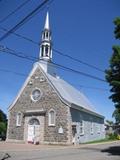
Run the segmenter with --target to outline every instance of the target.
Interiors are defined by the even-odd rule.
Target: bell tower
[[[49,25],[49,13],[47,12],[45,23],[44,29],[42,33],[42,41],[40,47],[40,55],[39,59],[42,60],[49,61],[49,63],[52,59],[52,55],[51,40],[51,33]]]
[[[44,71],[44,72],[49,74],[53,76],[56,76],[56,70],[55,66],[52,62],[52,48],[51,37],[51,33],[49,23],[49,14],[47,11],[46,17],[44,29],[42,33],[42,39],[40,47],[39,62],[39,64]]]

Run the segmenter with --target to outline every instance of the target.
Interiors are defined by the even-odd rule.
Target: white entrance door
[[[28,143],[39,143],[40,139],[40,125],[39,121],[35,118],[34,118],[30,119],[30,120],[28,124],[28,134],[27,139]]]
[[[35,129],[34,125],[28,125],[28,137],[27,141],[30,143],[34,143],[35,133]]]

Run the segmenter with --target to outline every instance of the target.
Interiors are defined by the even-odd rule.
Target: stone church
[[[34,64],[32,70],[23,85],[15,99],[9,108],[7,137],[6,141],[11,142],[18,142],[46,144],[77,144],[95,140],[101,139],[105,137],[104,124],[104,117],[95,111],[92,106],[88,99],[80,92],[72,86],[58,76],[55,69],[56,68],[52,61],[52,52],[51,35],[51,31],[49,25],[49,15],[47,12],[44,29],[42,33],[42,39],[40,49],[39,61]]]

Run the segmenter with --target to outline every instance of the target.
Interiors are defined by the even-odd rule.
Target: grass
[[[118,139],[112,139],[107,138],[99,140],[91,141],[83,144],[92,144],[97,143],[110,142],[117,140]]]

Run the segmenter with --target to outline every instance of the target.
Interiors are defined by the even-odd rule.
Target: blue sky
[[[35,16],[15,32],[25,36],[39,43],[41,39],[41,31],[43,30],[45,18],[48,9],[50,14],[50,25],[52,32],[52,37],[53,47],[58,50],[73,57],[85,62],[93,65],[103,70],[107,69],[109,64],[109,60],[112,54],[112,46],[120,43],[114,39],[114,26],[113,22],[114,18],[120,16],[120,0],[75,0],[77,1],[72,0],[68,1],[62,0],[55,0],[49,5],[49,9],[46,7],[42,10]],[[108,84],[94,79],[70,72],[58,69],[58,72],[61,77],[73,85],[87,96],[96,109],[108,119],[111,119],[111,116],[114,109],[114,104],[108,98],[110,95],[109,88]],[[7,114],[7,109],[14,99],[25,80],[27,76],[25,77],[20,76],[10,73],[0,71],[0,106],[3,111]],[[0,52],[0,69],[8,69],[15,72],[23,73],[27,75],[31,70],[34,62],[27,61],[2,52]],[[12,33],[9,37],[0,42],[0,44],[4,45],[10,48],[23,53],[30,56],[39,56],[39,46],[31,43],[23,39],[16,37]],[[104,73],[91,68],[71,60],[63,56],[61,56],[53,52],[53,60],[54,62],[74,69],[83,72],[99,77],[103,80],[105,76]],[[10,29],[32,10],[43,0],[30,0],[22,9],[17,12],[7,20],[0,24],[3,28]],[[0,20],[6,16],[18,6],[26,0],[19,0],[4,0],[0,2]],[[0,29],[0,37],[5,33]],[[90,87],[95,88],[93,89],[89,88]],[[99,89],[94,89],[96,88],[101,88]]]

